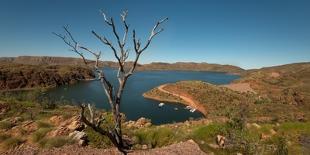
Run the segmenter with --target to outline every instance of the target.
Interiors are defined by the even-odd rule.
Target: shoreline
[[[165,99],[155,96],[146,95],[144,92],[143,97],[149,99],[150,99],[158,101],[163,101],[167,102],[180,103],[184,105],[193,107],[194,108],[200,112],[206,117],[208,113],[207,112],[206,110],[201,104],[194,100],[190,98],[176,93],[170,92],[164,89],[164,87],[168,84],[164,84],[157,87],[155,88],[162,92],[168,94],[172,95],[181,99],[183,101],[178,101],[169,99]]]

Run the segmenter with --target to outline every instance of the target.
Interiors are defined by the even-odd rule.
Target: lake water
[[[166,104],[161,108],[158,107],[159,102],[147,99],[142,96],[143,93],[157,86],[167,83],[172,83],[183,80],[199,80],[215,84],[226,84],[240,77],[236,75],[231,75],[223,73],[209,72],[176,71],[140,71],[142,72],[137,72],[130,77],[124,91],[121,106],[121,112],[125,113],[127,120],[136,120],[141,117],[143,117],[151,119],[153,124],[160,124],[185,121],[191,118],[200,118],[204,116],[198,111],[192,113],[185,109],[184,110],[184,105],[175,103],[171,104]],[[110,109],[107,99],[99,81],[90,81],[86,82],[80,82],[76,84],[67,86],[62,86],[51,90],[46,94],[55,100],[65,99],[64,100],[72,101],[72,103],[85,102],[94,104],[97,108]],[[116,74],[117,70],[105,69],[105,74],[110,81],[115,85],[117,84]],[[178,111],[174,109],[178,107]]]

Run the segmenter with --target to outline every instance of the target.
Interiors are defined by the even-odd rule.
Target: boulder
[[[78,143],[79,146],[86,146],[87,145],[87,141],[85,140],[79,140]]]
[[[84,125],[79,121],[75,120],[67,126],[68,129],[73,130],[82,131],[84,129]]]
[[[128,127],[129,128],[135,128],[146,127],[150,127],[152,125],[151,120],[147,119],[143,117],[140,118],[136,121],[129,121],[124,123],[124,125]]]
[[[152,123],[151,122],[147,122],[144,126],[144,127],[148,127],[152,126]]]
[[[144,150],[148,149],[148,146],[146,145],[142,145],[142,149]]]
[[[271,129],[270,128],[269,133],[262,133],[260,137],[262,140],[268,139],[272,137],[274,135],[278,133],[273,129]]]
[[[74,140],[77,141],[79,146],[86,146],[88,141],[87,136],[88,135],[84,132],[80,131],[74,131],[70,133],[69,136],[70,137]]]
[[[272,136],[269,134],[262,133],[260,137],[260,139],[265,140],[270,138]]]
[[[271,135],[275,135],[277,133],[274,129],[270,129],[269,131]]]
[[[218,145],[220,148],[224,148],[225,147],[226,137],[225,137],[221,135],[217,135],[216,137],[216,141]]]
[[[253,128],[259,129],[262,127],[256,123],[247,123],[246,126],[248,128],[255,127]]]
[[[72,131],[76,130],[81,131],[85,128],[84,124],[81,122],[79,116],[73,116],[73,117],[62,122],[59,126],[65,127]]]
[[[70,133],[69,136],[70,137],[74,140],[86,140],[87,138],[87,136],[85,132],[79,131],[74,131]]]
[[[142,127],[147,123],[149,122],[146,118],[142,117],[138,119],[135,124],[137,125],[135,126]]]

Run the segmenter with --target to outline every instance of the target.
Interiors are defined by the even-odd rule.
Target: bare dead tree
[[[81,112],[80,116],[82,121],[87,125],[97,132],[108,137],[111,141],[122,153],[126,154],[130,147],[123,139],[122,135],[121,118],[120,108],[122,96],[126,83],[128,79],[134,72],[141,54],[148,48],[153,38],[164,30],[163,28],[158,29],[160,25],[168,20],[168,18],[165,18],[157,22],[151,31],[150,35],[143,47],[142,44],[136,36],[136,31],[133,29],[132,33],[133,45],[135,53],[135,57],[129,69],[125,69],[125,65],[127,61],[129,54],[129,48],[124,46],[126,45],[129,32],[129,26],[126,21],[128,13],[128,11],[123,11],[120,16],[124,29],[124,33],[121,39],[117,31],[116,26],[112,17],[108,18],[106,14],[102,10],[101,12],[105,23],[111,28],[114,35],[118,44],[118,48],[114,47],[111,41],[104,36],[100,35],[93,30],[91,31],[94,36],[111,49],[117,61],[118,65],[118,70],[117,77],[119,84],[118,88],[116,90],[111,83],[106,77],[101,67],[99,67],[99,63],[101,55],[101,52],[95,52],[88,48],[78,43],[74,38],[67,26],[63,26],[64,34],[53,33],[64,41],[70,48],[70,50],[74,52],[80,56],[85,64],[88,65],[89,63],[84,56],[82,52],[87,52],[91,54],[95,57],[95,63],[94,68],[96,72],[107,97],[112,110],[114,125],[113,129],[102,128],[101,125],[105,120],[102,115],[95,119],[95,113],[92,107],[88,104],[88,109],[90,114],[90,118],[86,118],[85,111],[86,105],[81,105]]]

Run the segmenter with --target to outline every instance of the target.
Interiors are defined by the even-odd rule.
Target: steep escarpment
[[[54,87],[74,83],[80,80],[84,80],[94,78],[94,75],[91,69],[86,68],[77,66],[42,65],[30,65],[11,63],[0,63],[0,89],[2,90],[23,89],[41,87]]]

